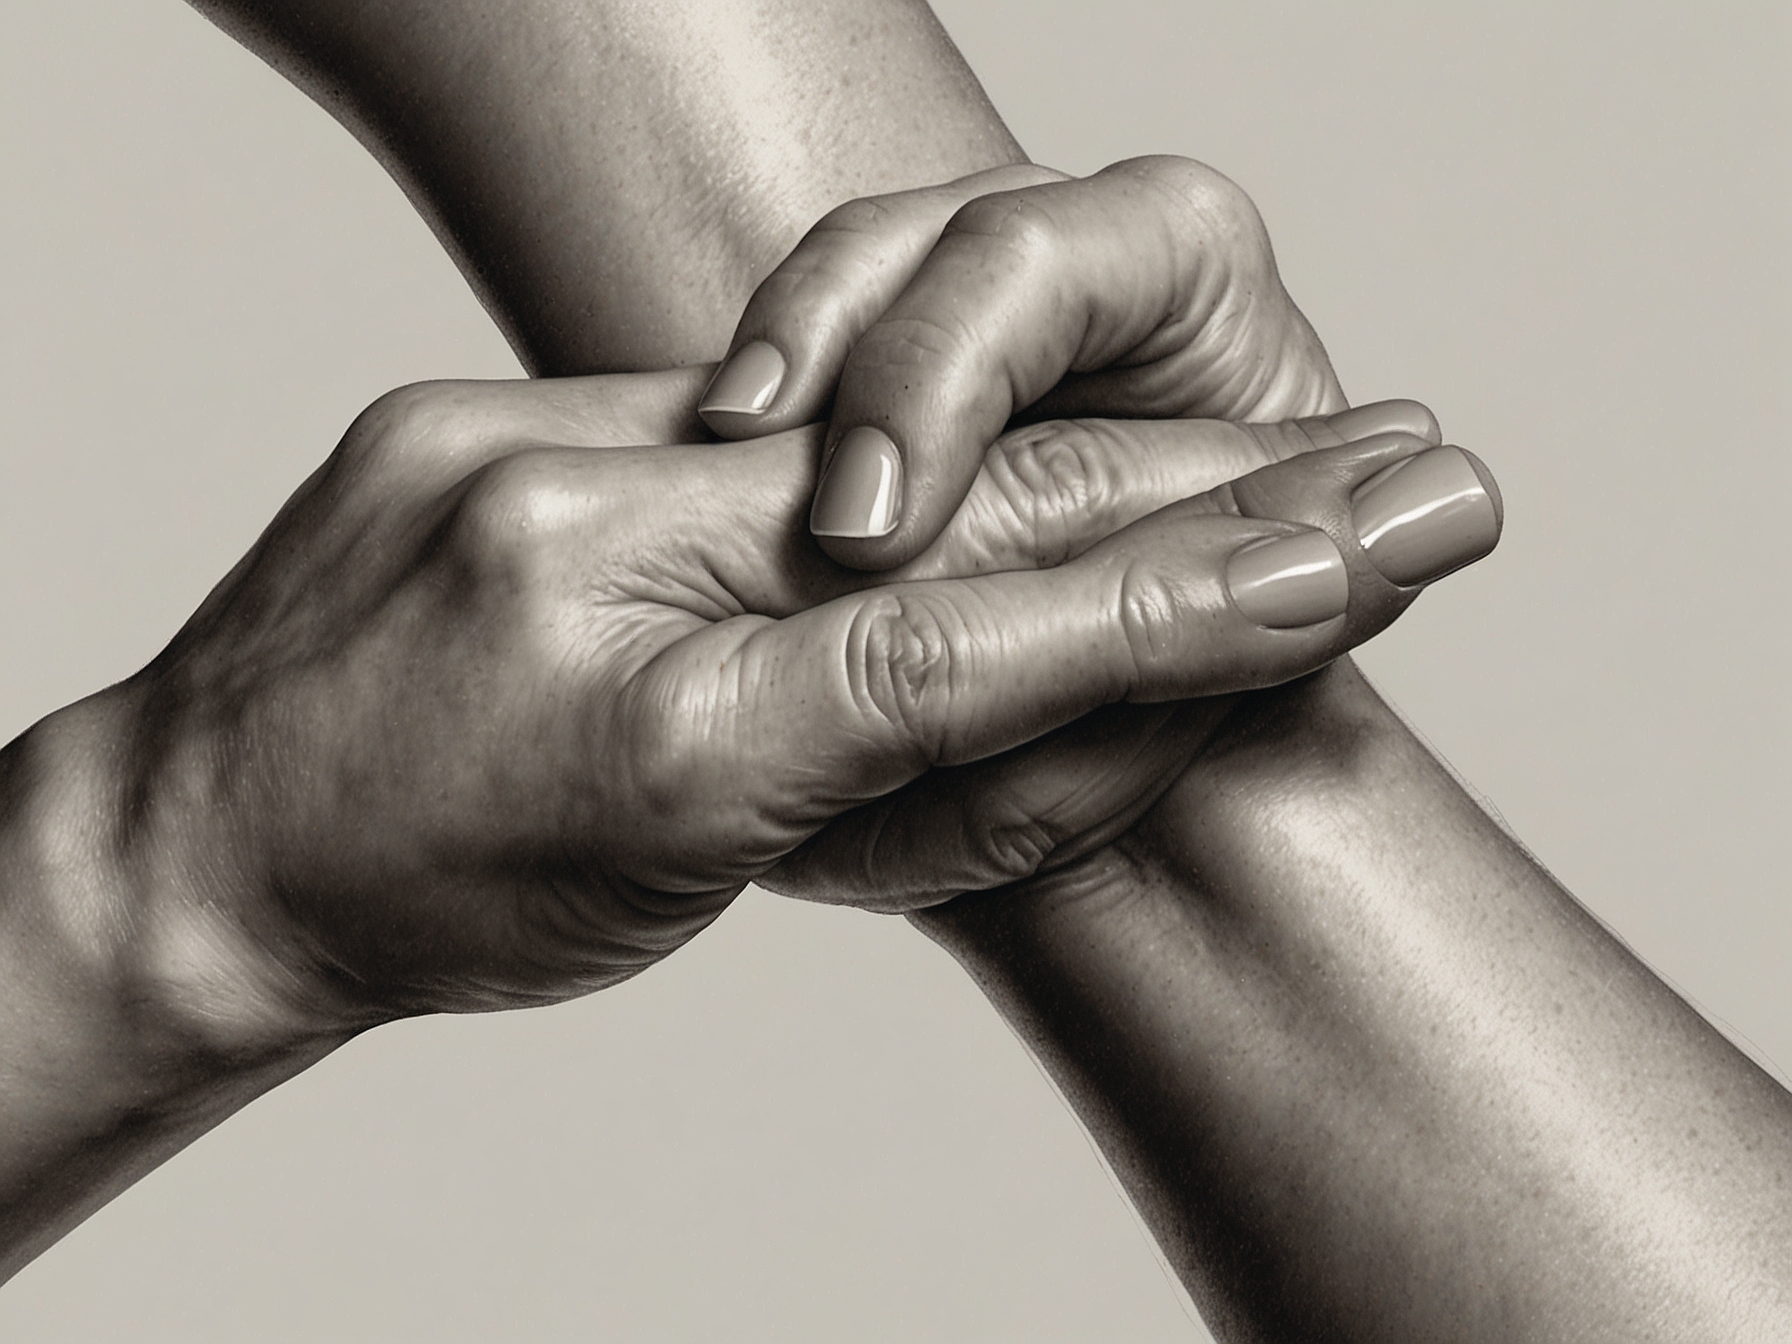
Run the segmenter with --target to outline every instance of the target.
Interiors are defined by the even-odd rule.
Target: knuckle
[[[1256,236],[1265,233],[1262,216],[1254,200],[1243,187],[1227,176],[1203,165],[1204,170],[1190,196],[1207,216],[1230,222],[1238,231]]]
[[[885,310],[935,242],[947,208],[934,200],[935,189],[850,200],[826,214],[757,288],[743,317],[742,329],[774,334],[786,351],[824,350],[823,362],[844,359],[852,341],[863,334]]]
[[[1269,236],[1255,202],[1236,182],[1209,166],[1190,159],[1162,156],[1117,165],[1158,204],[1175,240],[1179,289],[1173,304],[1179,311],[1203,313],[1210,343],[1235,334],[1220,330],[1224,325],[1241,323],[1246,312],[1260,305],[1262,292],[1280,292]]]
[[[1117,610],[1121,634],[1131,659],[1134,689],[1150,690],[1158,686],[1171,669],[1180,643],[1176,633],[1184,627],[1187,603],[1178,586],[1156,568],[1135,560],[1124,567],[1120,576]]]
[[[1176,156],[1156,156],[1134,162],[1140,166],[1142,178],[1171,194],[1204,221],[1225,223],[1237,228],[1262,232],[1262,219],[1254,200],[1237,182],[1207,164]]]
[[[1070,558],[1076,537],[1088,530],[1092,518],[1098,524],[1115,492],[1108,440],[1102,428],[1090,422],[1069,420],[1028,426],[1003,436],[986,453],[985,474],[1000,503],[1012,536],[1040,566],[1049,567]]]
[[[958,673],[957,624],[943,604],[911,595],[884,594],[867,601],[854,616],[847,639],[847,675],[853,698],[868,717],[892,730],[900,740],[911,744],[929,764],[940,760],[945,750],[944,728]]]
[[[1023,190],[982,196],[967,203],[956,212],[946,226],[942,239],[969,241],[986,251],[992,248],[1023,269],[1031,269],[1057,252],[1062,242],[1062,229],[1049,212],[1033,197]]]
[[[845,386],[886,371],[900,375],[952,365],[959,352],[968,347],[975,348],[976,331],[961,314],[914,313],[880,319],[851,352],[840,382]]]
[[[834,306],[844,306],[865,282],[877,278],[892,234],[900,223],[895,210],[877,198],[864,198],[841,205],[818,222],[759,288],[764,302],[775,308],[799,300],[812,304],[834,300]]]
[[[742,328],[776,334],[785,346],[801,349],[814,341],[816,332],[838,332],[843,340],[871,318],[866,306],[888,301],[894,277],[890,253],[897,241],[886,236],[890,231],[870,222],[871,208],[888,215],[887,208],[870,201],[850,202],[851,207],[869,207],[836,227],[825,218],[757,288],[743,317]]]
[[[898,222],[899,212],[891,198],[873,196],[856,198],[834,208],[822,217],[804,238],[802,246],[807,246],[813,241],[833,241],[836,235],[846,235],[855,238],[878,234]]]
[[[465,382],[437,381],[408,384],[382,395],[359,416],[348,434],[359,450],[357,455],[365,461],[408,460],[419,456],[454,457],[482,439],[481,417],[475,413],[475,396]]]
[[[555,537],[560,533],[569,513],[569,490],[543,454],[527,452],[489,462],[470,474],[453,511],[449,534],[458,557],[486,573],[497,572],[524,584],[536,577]]]
[[[972,813],[970,829],[974,860],[992,886],[1024,880],[1038,873],[1060,846],[1063,838],[1048,821],[1009,804],[983,804]]]

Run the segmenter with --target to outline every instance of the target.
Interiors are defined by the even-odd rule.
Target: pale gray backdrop
[[[1179,151],[1216,163],[1252,191],[1269,219],[1290,288],[1325,336],[1352,397],[1420,396],[1499,473],[1510,512],[1498,556],[1439,589],[1364,655],[1371,672],[1556,871],[1653,964],[1761,1057],[1792,1066],[1792,907],[1787,891],[1788,366],[1787,5],[1761,3],[1179,4],[1153,0],[1011,4],[950,0],[945,20],[1033,156],[1074,171],[1140,152]],[[1033,1067],[953,966],[900,923],[749,896],[691,947],[632,984],[556,1011],[408,1024],[376,1032],[254,1106],[127,1194],[0,1292],[0,1337],[10,1341],[1181,1340],[1202,1338],[1085,1141]],[[135,669],[156,651],[365,402],[393,384],[434,376],[510,376],[516,364],[399,193],[330,120],[174,0],[9,0],[0,14],[5,335],[0,490],[0,735]]]

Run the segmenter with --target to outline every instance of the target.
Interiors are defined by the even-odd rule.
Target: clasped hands
[[[1314,671],[1386,626],[1433,580],[1492,549],[1500,515],[1490,478],[1411,401],[1346,409],[1321,347],[1281,287],[1262,228],[1244,196],[1200,164],[1140,159],[1078,182],[1026,167],[846,207],[824,220],[757,292],[714,383],[706,371],[402,389],[374,404],[154,664],[76,711],[126,718],[130,746],[106,761],[118,913],[133,930],[131,979],[179,1038],[234,1055],[280,1050],[405,1014],[553,1002],[617,982],[683,945],[752,880],[794,895],[904,911],[1033,876],[1109,842],[1140,817],[1196,756],[1236,694]]]

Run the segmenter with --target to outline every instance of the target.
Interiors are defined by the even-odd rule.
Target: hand
[[[1004,440],[941,541],[885,587],[827,561],[800,528],[821,438],[815,428],[729,446],[619,446],[689,434],[690,373],[408,389],[376,403],[160,658],[105,699],[124,724],[119,796],[132,801],[125,835],[144,979],[236,1047],[423,1011],[481,1009],[566,998],[630,976],[697,934],[737,892],[839,816],[941,767],[991,758],[1110,703],[1182,699],[1281,681],[1319,666],[1392,619],[1413,594],[1374,575],[1349,536],[1350,489],[1424,445],[1402,434],[1312,453],[1335,427],[1174,424],[1032,426]],[[1181,496],[1265,460],[1274,464],[1209,495]]]
[[[1340,410],[1345,403],[1322,346],[1281,285],[1267,235],[1249,197],[1221,174],[1190,160],[1159,157],[1126,161],[1083,180],[1058,180],[1048,169],[1004,167],[941,187],[852,202],[828,215],[761,285],[742,316],[728,358],[701,404],[704,420],[723,436],[738,437],[789,428],[822,414],[833,396],[826,471],[818,489],[811,523],[829,555],[854,566],[884,570],[916,556],[945,526],[976,473],[984,449],[1016,415],[1116,414],[1277,421]]]
[[[1184,421],[1053,422],[1012,431],[997,442],[948,537],[968,518],[985,515],[992,481],[1051,479],[1054,509],[1041,519],[1033,502],[1032,547],[1053,536],[1064,553],[1203,484],[1209,491],[1164,510],[1181,517],[1232,511],[1302,522],[1328,533],[1350,579],[1349,639],[1361,639],[1416,597],[1420,588],[1491,551],[1503,521],[1500,497],[1483,465],[1458,448],[1440,448],[1436,422],[1422,405],[1398,401],[1367,405],[1326,418],[1268,427]],[[1060,870],[1122,837],[1193,764],[1239,701],[1230,694],[1168,705],[1114,704],[1047,737],[992,758],[933,772],[905,788],[840,816],[760,880],[764,887],[809,899],[893,911],[920,912],[968,891],[984,891]],[[1257,684],[1241,664],[1231,681],[1241,690]],[[1252,460],[1280,461],[1251,472]],[[929,563],[933,550],[901,572]]]

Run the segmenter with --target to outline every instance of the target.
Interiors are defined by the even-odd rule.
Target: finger
[[[699,413],[712,430],[726,438],[745,438],[792,428],[822,417],[852,344],[890,304],[923,261],[949,219],[966,202],[980,195],[1062,179],[1063,174],[1028,163],[987,170],[945,185],[851,201],[827,214],[759,286],[743,313],[725,359],[699,401]]]
[[[916,911],[968,891],[999,887],[1075,861],[1121,833],[1162,795],[1218,726],[1235,697],[1219,696],[1171,707],[1112,706],[1036,742],[974,764],[931,772],[892,794],[840,815],[758,881],[771,889],[802,898],[890,911]],[[1353,494],[1369,497],[1352,510],[1352,528],[1373,534],[1391,513],[1415,508],[1412,494],[1390,506],[1359,486]],[[1258,504],[1294,509],[1289,480],[1243,483],[1242,494]],[[1497,497],[1489,500],[1497,527]],[[1432,504],[1450,494],[1432,491]],[[1416,414],[1406,424],[1423,429]]]
[[[521,477],[509,491],[490,481],[480,489],[511,517],[532,520],[537,542],[556,530],[566,545],[589,549],[593,556],[653,554],[660,593],[710,621],[748,613],[783,617],[889,579],[933,579],[1056,566],[1159,508],[1288,457],[1375,434],[1416,431],[1437,442],[1436,420],[1417,402],[1396,401],[1359,408],[1333,418],[1250,426],[1213,421],[1079,421],[1028,426],[1004,436],[990,449],[972,491],[938,543],[909,565],[887,577],[842,568],[822,553],[802,526],[821,444],[816,425],[736,444],[618,449],[595,455],[567,449],[531,453],[489,474]],[[642,591],[648,580],[629,571],[629,582]]]
[[[1118,701],[1156,702],[1273,684],[1316,668],[1392,620],[1422,585],[1417,556],[1445,571],[1492,548],[1498,503],[1473,460],[1453,447],[1414,453],[1410,439],[1389,439],[1307,454],[1153,514],[1056,569],[896,584],[843,598],[784,620],[740,617],[692,633],[639,670],[621,700],[632,790],[673,843],[633,857],[660,883],[707,885],[760,872],[840,811],[890,792],[931,768],[984,759]],[[742,868],[697,874],[677,872],[692,836],[719,832]],[[1377,530],[1366,551],[1355,539],[1353,516],[1367,508]],[[1400,557],[1397,583],[1376,568],[1387,553]],[[1256,516],[1270,509],[1305,521],[1305,528]],[[1477,507],[1479,530],[1462,524]]]
[[[1115,705],[1097,711],[1054,733],[988,760],[931,772],[900,790],[838,816],[756,881],[769,890],[796,898],[895,913],[927,908],[965,893],[1001,887],[1071,863],[1124,833],[1175,783],[1237,700],[1231,695],[1160,705]]]
[[[690,407],[706,371],[688,368],[653,373],[528,380],[443,380],[406,385],[380,397],[357,416],[331,460],[330,473],[337,493],[350,492],[377,501],[399,492],[413,497],[428,495],[498,459],[534,447],[690,443],[706,433]]]
[[[1343,404],[1323,350],[1281,287],[1266,235],[1247,197],[1219,174],[1186,159],[1125,162],[1090,178],[980,196],[955,214],[911,281],[854,346],[840,374],[811,525],[831,556],[859,568],[888,569],[913,557],[937,536],[973,480],[984,449],[1014,417],[1071,374],[1084,375],[1082,410],[1273,421],[1338,408]]]
[[[693,410],[694,398],[710,372],[705,367],[685,367],[652,372],[512,381],[500,385],[504,395],[502,432],[518,443],[576,446],[608,446],[697,443],[706,437],[705,428]]]
[[[958,576],[1063,563],[1123,527],[1175,501],[1197,495],[1270,464],[1317,449],[1394,434],[1409,436],[1414,450],[1443,441],[1434,415],[1418,402],[1399,400],[1369,404],[1331,417],[1261,425],[1192,420],[1087,420],[1043,422],[1007,432],[991,446],[964,502],[934,545],[889,577],[908,579]]]

